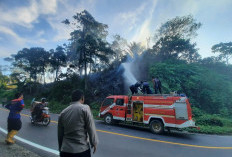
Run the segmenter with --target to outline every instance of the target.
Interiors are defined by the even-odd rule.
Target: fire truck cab
[[[111,124],[116,121],[127,122],[137,123],[149,125],[150,129],[153,133],[160,134],[164,132],[164,129],[170,129],[174,128],[178,129],[190,127],[196,127],[194,122],[192,118],[191,106],[186,96],[173,95],[165,94],[159,95],[156,94],[152,95],[134,95],[130,96],[122,95],[116,95],[108,96],[103,102],[100,109],[99,117],[104,118],[104,122],[107,124]]]

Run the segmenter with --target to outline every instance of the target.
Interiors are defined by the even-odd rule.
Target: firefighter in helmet
[[[141,81],[142,82],[137,82],[134,84],[130,86],[130,89],[132,93],[132,96],[134,94],[138,94],[138,90],[141,90],[141,86],[143,82]]]

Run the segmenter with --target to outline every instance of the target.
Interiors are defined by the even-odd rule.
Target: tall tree
[[[58,46],[54,52],[54,50],[50,50],[51,54],[51,58],[50,61],[52,69],[52,71],[55,71],[55,81],[58,81],[58,74],[61,68],[62,67],[66,66],[67,61],[67,57],[65,51],[65,50],[62,46]]]
[[[169,20],[165,23],[161,25],[156,34],[154,37],[154,39],[156,42],[154,46],[153,47],[153,51],[159,56],[164,59],[172,58],[179,59],[188,60],[186,61],[191,62],[195,61],[200,58],[200,56],[197,51],[196,44],[191,42],[191,39],[197,35],[196,31],[201,27],[201,23],[197,23],[195,19],[190,15],[189,16],[177,17],[173,19]]]
[[[32,79],[35,81],[37,81],[37,75],[40,74],[45,74],[46,66],[48,65],[49,61],[49,54],[48,52],[43,49],[45,48],[34,47],[36,48],[29,48],[31,49],[25,48],[19,51],[18,52],[14,57],[15,57],[15,63],[14,61],[13,65],[20,68],[29,73],[30,80]]]
[[[115,55],[112,56],[112,61],[116,60],[117,61],[121,61],[123,57],[124,56],[126,55],[127,43],[126,39],[123,38],[119,35],[117,34],[113,36],[113,40],[114,39],[111,45],[112,50],[115,52]]]
[[[79,69],[84,68],[85,80],[85,89],[87,89],[87,70],[91,70],[91,69],[93,65],[103,61],[103,62],[107,63],[109,60],[108,58],[110,54],[113,54],[113,52],[110,48],[108,43],[106,41],[106,37],[108,33],[106,29],[108,28],[108,26],[97,21],[94,18],[88,11],[85,10],[73,16],[74,20],[75,21],[71,22],[67,19],[62,22],[66,24],[75,26],[75,30],[74,31],[70,33],[71,37],[71,46],[78,55],[78,63]]]
[[[196,43],[191,44],[190,39],[184,39],[180,38],[177,36],[165,36],[167,37],[163,37],[159,40],[156,43],[153,47],[153,49],[156,53],[159,56],[164,59],[164,60],[173,58],[174,59],[179,59],[186,60],[189,62],[196,61],[200,56],[197,51],[199,50],[196,47]]]
[[[8,76],[2,74],[1,67],[0,70],[0,89],[5,89],[7,84],[8,84],[10,80]]]
[[[169,20],[163,24],[161,26],[158,30],[155,36],[155,39],[158,39],[162,37],[171,36],[177,36],[184,39],[189,39],[193,37],[197,36],[197,32],[196,32],[202,25],[201,23],[197,23],[195,19],[194,19],[192,15],[187,15],[189,16],[184,16],[180,17],[178,16],[170,20]]]
[[[232,57],[232,42],[224,43],[221,42],[221,43],[211,46],[213,47],[211,48],[213,53],[217,53],[216,52],[220,53],[219,58],[224,59],[225,59],[227,66],[229,63],[229,61]]]

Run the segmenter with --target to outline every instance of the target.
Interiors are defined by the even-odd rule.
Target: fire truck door
[[[187,105],[185,101],[186,98],[181,98],[181,99],[175,102],[175,107],[176,119],[179,120],[188,120],[188,116]]]
[[[116,107],[115,105],[116,110],[115,113],[116,113],[114,117],[114,119],[123,120],[125,120],[125,112],[126,106],[124,104],[124,99],[117,99],[116,102]]]

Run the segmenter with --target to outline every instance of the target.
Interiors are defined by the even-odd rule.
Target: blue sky
[[[198,31],[198,35],[194,40],[197,44],[197,46],[202,57],[207,57],[212,55],[211,50],[212,45],[222,42],[227,42],[232,41],[232,0],[146,0],[0,0],[0,58],[1,64],[4,64],[2,58],[7,57],[14,53],[16,53],[23,48],[38,47],[42,47],[48,50],[64,43],[69,39],[69,34],[72,30],[60,22],[67,18],[71,18],[76,12],[80,12],[86,9],[94,16],[96,20],[109,26],[109,33],[108,40],[110,41],[115,34],[119,34],[130,42],[132,41],[146,43],[146,38],[154,36],[155,31],[160,25],[168,20],[177,16],[182,16],[192,14],[197,21],[203,23],[202,27]]]

